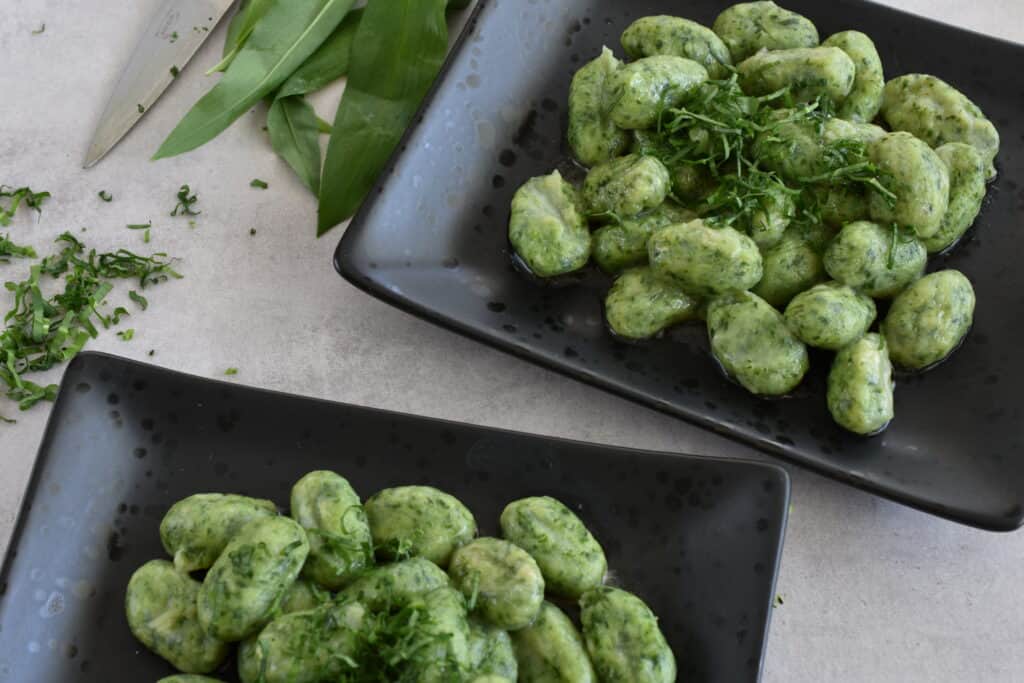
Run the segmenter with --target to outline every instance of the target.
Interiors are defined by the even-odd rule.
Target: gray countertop
[[[314,240],[315,201],[272,152],[261,131],[263,113],[251,113],[210,144],[193,153],[154,164],[147,161],[163,137],[210,84],[202,72],[219,59],[223,26],[143,121],[107,159],[90,172],[79,168],[87,141],[134,41],[159,0],[114,4],[98,0],[10,0],[0,16],[0,182],[25,184],[54,192],[41,217],[22,212],[11,227],[12,235],[47,254],[53,237],[68,228],[94,247],[163,250],[181,258],[185,279],[152,289],[148,312],[132,314],[135,339],[125,343],[108,331],[88,346],[200,375],[223,378],[227,367],[238,367],[234,381],[283,391],[498,427],[641,448],[761,458],[747,448],[485,347],[408,316],[361,293],[336,275],[330,261],[341,230]],[[764,681],[768,683],[817,683],[821,681],[1024,681],[1024,590],[1024,534],[996,535],[948,523],[793,468],[793,503],[778,592],[785,602],[774,613]],[[22,414],[1,398],[0,413],[19,418],[17,425],[0,425],[0,547],[6,547],[49,411],[47,404]],[[1019,0],[887,0],[889,4],[972,29],[1024,42],[1024,17]],[[198,190],[202,212],[194,228],[167,215],[182,182]],[[154,220],[150,246],[123,225]],[[341,91],[334,87],[316,98],[320,112],[332,111]],[[0,266],[0,278],[21,277],[21,265]],[[254,176],[270,182],[266,192],[248,187]],[[96,197],[101,189],[116,197],[109,205]],[[31,34],[44,21],[45,33]]]

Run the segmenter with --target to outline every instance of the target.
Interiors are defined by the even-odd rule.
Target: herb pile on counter
[[[220,81],[193,107],[158,150],[154,158],[171,157],[194,149],[214,138],[261,100],[268,102],[267,129],[272,147],[319,199],[318,236],[354,214],[393,151],[439,71],[446,54],[448,38],[446,10],[464,8],[469,0],[369,0],[365,8],[353,10],[354,0],[243,0],[229,27],[222,61],[212,70],[225,72]],[[320,119],[304,97],[345,75],[349,79],[332,126]],[[322,164],[320,134],[331,134],[325,160]]]
[[[7,199],[6,206],[0,201],[0,225],[5,226],[10,225],[11,220],[22,203],[27,207],[41,213],[42,204],[51,196],[49,192],[34,192],[28,187],[15,188],[0,184],[0,200]]]
[[[667,683],[676,681],[677,663],[652,611],[638,596],[606,584],[607,562],[603,549],[579,517],[558,500],[543,495],[509,502],[499,518],[503,538],[477,537],[478,524],[471,511],[454,496],[429,486],[402,486],[381,490],[363,502],[346,479],[332,471],[314,471],[301,478],[291,489],[289,516],[280,515],[274,502],[231,494],[199,493],[173,504],[159,525],[163,547],[174,560],[154,559],[135,571],[126,590],[126,617],[136,639],[185,674],[208,674],[222,671],[236,642],[238,675],[243,683],[506,683],[541,681]],[[218,683],[217,679],[189,675],[165,678],[160,683]],[[556,603],[579,605],[581,629]]]
[[[173,267],[173,260],[163,253],[141,256],[124,249],[101,253],[91,249],[69,232],[65,232],[57,238],[58,251],[30,264],[28,277],[20,281],[5,281],[5,288],[13,296],[13,307],[6,313],[0,335],[0,383],[6,387],[6,395],[24,411],[42,400],[53,401],[59,388],[55,384],[39,385],[26,377],[32,373],[41,372],[68,361],[83,349],[88,340],[98,335],[98,325],[105,329],[117,325],[131,313],[121,305],[106,313],[103,309],[117,279],[137,280],[139,290],[168,279],[182,277]],[[0,264],[11,263],[11,258],[36,259],[35,249],[16,245],[7,237],[0,237]],[[28,206],[37,210],[48,193],[33,193],[25,188],[14,192],[15,202],[6,215],[14,215],[19,194]],[[134,288],[128,296],[140,310],[148,308],[148,300]],[[133,336],[134,330],[124,330],[120,335],[125,342]],[[57,290],[52,295],[43,290]],[[0,416],[6,423],[13,420]]]
[[[826,404],[836,424],[866,436],[883,431],[894,416],[894,366],[914,373],[932,368],[955,351],[971,328],[975,304],[973,285],[959,270],[926,273],[928,256],[952,250],[978,216],[999,146],[999,133],[978,107],[953,86],[929,74],[907,74],[885,81],[881,60],[869,36],[845,30],[821,41],[812,21],[768,1],[741,3],[723,10],[711,28],[678,16],[638,18],[620,37],[629,62],[621,62],[608,47],[574,74],[569,92],[568,141],[577,161],[589,169],[580,188],[556,172],[528,180],[514,195],[508,233],[519,263],[539,278],[561,277],[586,267],[591,260],[615,279],[604,301],[608,327],[617,337],[634,342],[655,337],[674,325],[698,320],[706,324],[711,352],[728,376],[754,395],[783,397],[798,388],[810,366],[809,346],[835,352],[828,378]]]

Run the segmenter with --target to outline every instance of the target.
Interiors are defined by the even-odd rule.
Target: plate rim
[[[51,452],[52,442],[61,426],[61,418],[66,405],[73,400],[74,386],[82,365],[91,360],[105,361],[127,368],[244,393],[270,400],[290,399],[320,404],[328,407],[354,409],[386,418],[402,420],[410,419],[443,427],[467,428],[507,437],[539,440],[556,446],[569,445],[576,447],[610,449],[625,459],[657,457],[670,457],[679,461],[724,463],[759,472],[758,476],[770,478],[777,487],[778,536],[772,544],[773,555],[764,624],[760,631],[762,639],[755,681],[761,681],[767,656],[773,611],[772,604],[777,588],[788,526],[792,487],[790,475],[781,464],[750,459],[642,449],[527,432],[409,413],[269,389],[207,377],[101,351],[83,351],[76,355],[69,363],[59,385],[59,389],[33,462],[30,476],[19,503],[18,509],[0,569],[0,613],[4,608],[4,595],[13,594],[9,580],[23,535],[26,530],[29,515]]]
[[[851,472],[804,460],[771,441],[724,427],[713,420],[697,414],[686,414],[669,403],[650,397],[626,384],[563,363],[551,356],[537,352],[484,329],[478,329],[455,318],[417,303],[379,283],[356,259],[354,246],[365,230],[367,221],[399,161],[405,154],[408,141],[420,127],[440,88],[447,80],[456,57],[461,53],[482,12],[490,5],[490,0],[479,0],[415,116],[366,198],[341,237],[333,255],[334,269],[348,282],[364,292],[415,317],[568,377],[595,387],[750,447],[771,456],[868,493],[952,522],[992,532],[1012,532],[1024,527],[1024,491],[1017,492],[1019,498],[1015,513],[1011,515],[988,514],[960,507],[951,507],[884,483],[873,483]],[[967,29],[869,0],[843,0],[848,4],[868,5],[905,20],[926,22],[934,27],[965,33],[1024,53],[1024,44]]]

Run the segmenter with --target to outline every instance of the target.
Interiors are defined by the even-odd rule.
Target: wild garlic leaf
[[[351,47],[364,10],[356,9],[349,13],[328,39],[286,80],[277,93],[279,99],[296,95],[300,95],[319,90],[337,79],[347,75],[350,62]]]
[[[158,159],[177,155],[194,149],[214,138],[261,99],[273,91],[319,47],[341,22],[355,0],[273,0],[261,20],[256,23],[250,36],[217,85],[198,101],[167,138],[154,157]]]
[[[300,95],[275,99],[269,109],[267,123],[271,143],[276,153],[287,162],[303,182],[315,194],[319,192],[321,163],[320,132],[315,111],[303,97]]]
[[[446,1],[442,0],[390,0],[386,2],[370,1],[365,10],[353,40],[348,83],[337,113],[324,167],[319,204],[318,235],[322,235],[354,213],[374,183],[419,107],[423,97],[439,72],[447,51]]]
[[[256,24],[266,13],[272,0],[243,0],[229,24],[223,52],[223,60],[208,71],[207,75],[226,70],[250,36]]]

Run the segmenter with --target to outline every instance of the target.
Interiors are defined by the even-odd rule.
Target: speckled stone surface
[[[26,184],[55,193],[41,218],[22,214],[10,228],[11,235],[44,251],[59,232],[89,227],[83,238],[94,246],[148,248],[124,224],[154,220],[152,248],[180,256],[186,278],[151,290],[149,311],[132,315],[135,339],[127,343],[106,332],[92,347],[198,374],[221,377],[227,367],[238,367],[234,382],[473,423],[636,447],[757,457],[744,447],[489,349],[415,319],[370,298],[341,280],[329,264],[338,234],[316,241],[313,237],[315,203],[264,141],[262,113],[249,114],[216,141],[189,155],[151,164],[146,159],[208,84],[201,72],[218,61],[222,28],[137,128],[102,164],[87,172],[79,169],[91,132],[138,33],[158,3],[152,0],[115,7],[97,0],[11,0],[0,15],[0,122],[0,182]],[[794,683],[826,681],[1016,681],[1024,677],[1022,567],[1024,536],[988,534],[944,522],[794,469],[794,500],[779,588],[784,604],[775,610],[764,681]],[[0,431],[0,544],[6,545],[49,410],[42,405]],[[890,4],[1012,40],[1024,41],[1024,17],[1016,0],[892,0]],[[201,214],[194,230],[167,215],[182,182],[199,191]],[[332,110],[340,92],[336,87],[316,99],[321,113]],[[0,278],[22,278],[20,265],[0,265]],[[270,182],[266,192],[248,187],[254,176]],[[99,201],[95,192],[106,189],[116,197],[110,205]],[[0,414],[17,412],[0,401]],[[31,34],[45,21],[44,34]]]

